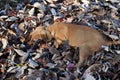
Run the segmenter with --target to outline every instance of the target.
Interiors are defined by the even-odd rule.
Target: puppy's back
[[[93,47],[94,46],[105,44],[106,44],[106,42],[110,39],[107,39],[107,36],[106,36],[100,32],[90,27],[83,25],[79,25],[67,23],[55,22],[57,23],[55,23],[49,27],[48,28],[49,30],[55,34],[55,38],[59,38],[61,40],[68,40],[70,45],[73,46],[79,46],[83,44],[87,44]]]

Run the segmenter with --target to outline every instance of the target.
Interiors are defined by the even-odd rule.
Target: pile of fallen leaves
[[[28,43],[29,39],[29,35],[34,29],[40,25],[43,27],[46,27],[52,24],[55,20],[59,19],[59,21],[63,22],[79,24],[85,24],[89,25],[89,26],[102,31],[107,35],[116,40],[120,39],[120,1],[118,0],[24,0],[24,2],[17,0],[6,0],[6,3],[4,0],[0,0],[1,1],[0,6],[1,6],[0,13],[0,80],[35,80],[33,79],[40,80],[82,80],[119,80],[120,78],[120,45],[103,46],[102,45],[100,50],[96,52],[94,56],[90,56],[87,65],[79,68],[76,68],[75,66],[78,60],[78,49],[74,48],[69,45],[64,43],[59,46],[59,48],[55,48],[52,41],[48,43],[45,43],[41,40],[38,40],[34,42],[30,45]],[[45,45],[47,44],[47,48]]]

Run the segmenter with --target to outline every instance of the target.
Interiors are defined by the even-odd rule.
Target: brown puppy
[[[46,30],[41,29],[43,28],[38,29],[38,28],[30,34],[31,36],[31,41],[33,41],[35,39],[41,38],[41,39],[49,41],[53,36],[55,39],[55,44],[57,48],[62,42],[63,41],[68,41],[71,46],[79,47],[80,51],[79,49],[79,60],[78,65],[83,65],[83,63],[86,64],[86,62],[89,56],[91,55],[101,47],[101,45],[108,45],[113,44],[113,40],[104,34],[94,29],[87,26],[79,25],[64,23],[59,22],[55,22],[54,24],[48,27],[46,27]],[[114,43],[120,43],[120,41],[116,42]],[[42,36],[44,35],[47,37]]]

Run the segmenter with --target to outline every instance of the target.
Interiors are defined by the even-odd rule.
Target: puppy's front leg
[[[83,45],[79,47],[79,60],[76,66],[79,67],[86,65],[87,65],[88,58],[92,53],[91,49],[89,49],[91,48],[86,45]]]
[[[56,39],[54,43],[54,44],[57,49],[62,42],[61,40],[57,39]]]

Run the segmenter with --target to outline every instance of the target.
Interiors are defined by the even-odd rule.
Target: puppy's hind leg
[[[92,52],[90,48],[91,47],[89,47],[86,45],[79,47],[79,60],[76,66],[79,67],[81,67],[87,65],[88,58],[92,53]]]

